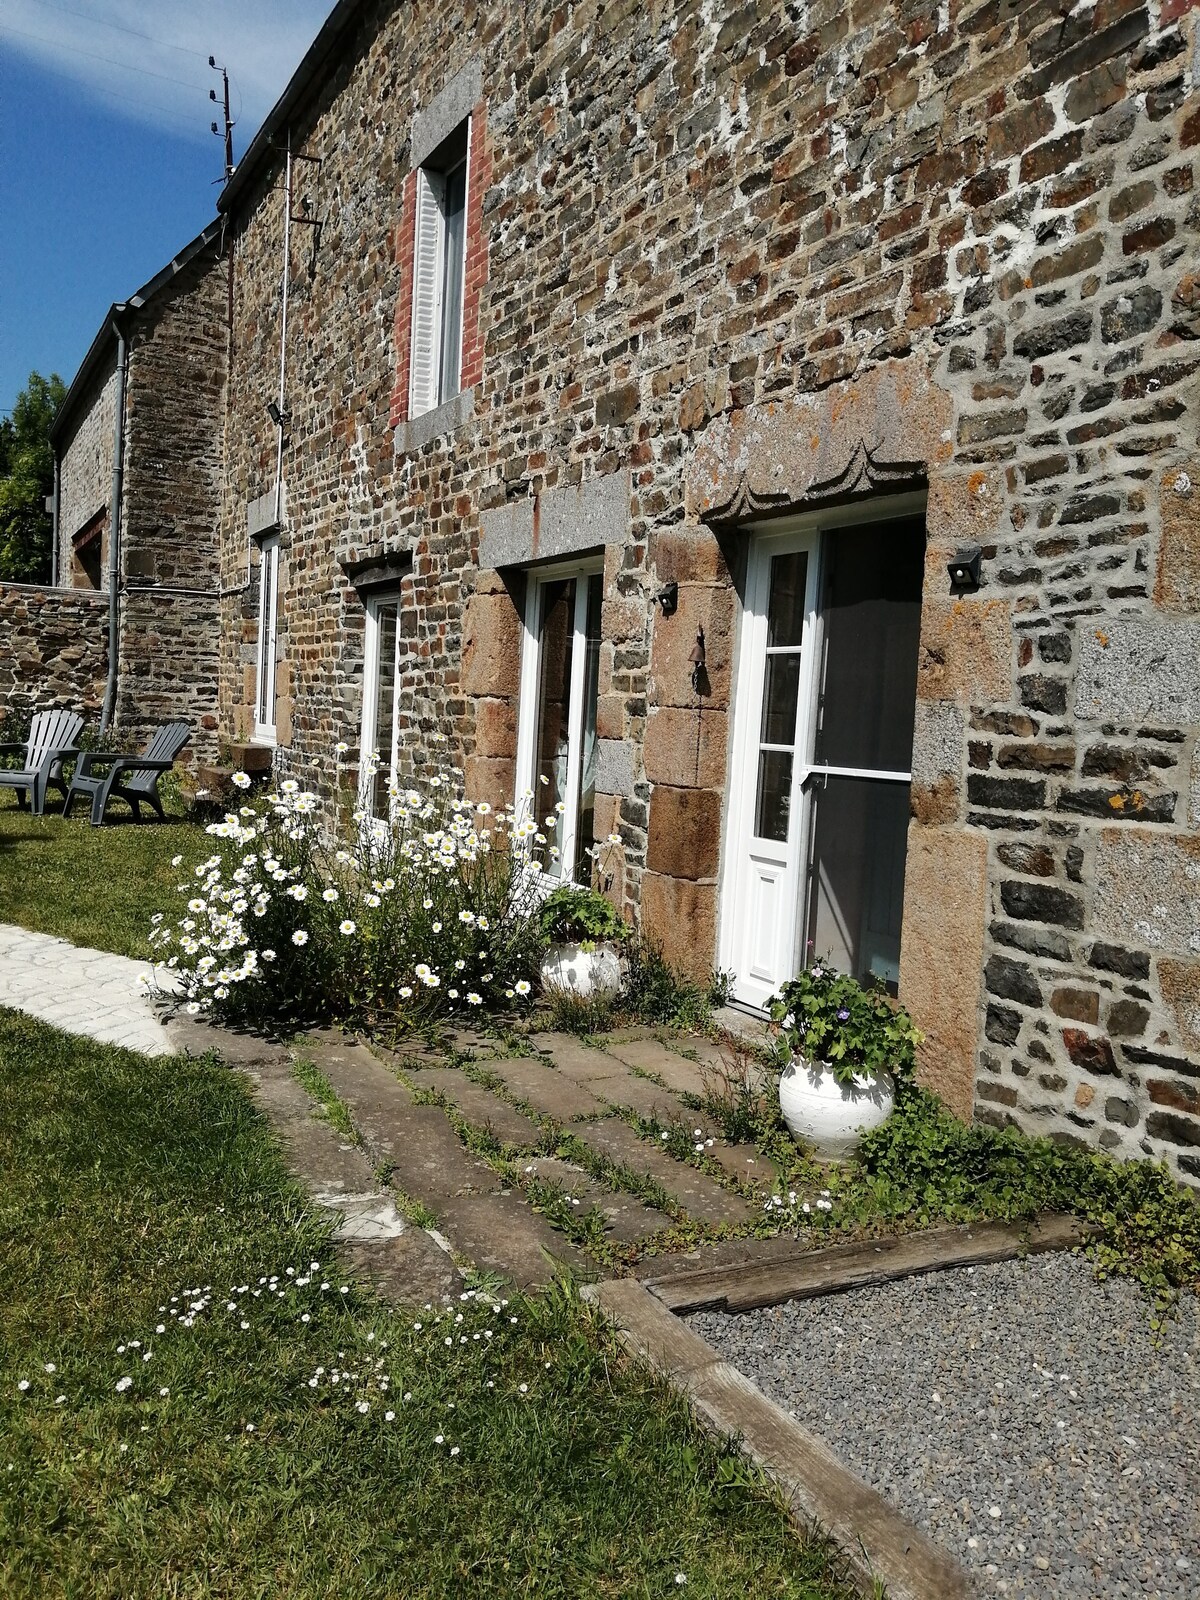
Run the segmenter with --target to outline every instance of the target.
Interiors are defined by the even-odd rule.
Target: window
[[[549,841],[546,866],[550,877],[590,884],[598,750],[596,729],[603,577],[599,563],[530,575],[526,604],[517,759],[518,809],[526,792],[531,792],[530,817]]]
[[[784,980],[813,958],[829,957],[838,969],[895,990],[898,982],[925,536],[921,502],[902,498],[878,506],[867,521],[860,510],[807,519],[786,531],[761,533],[751,545],[743,616],[731,782],[731,845],[724,868],[721,964],[735,971],[734,998],[763,1008]]]
[[[360,766],[361,805],[374,817],[383,821],[389,817],[390,785],[396,780],[399,748],[398,708],[400,681],[399,665],[401,596],[395,591],[372,596],[367,600],[363,708]]]
[[[254,724],[254,739],[273,742],[276,737],[276,690],[279,536],[271,533],[260,540],[258,635]]]
[[[469,130],[469,118],[448,138],[418,170],[416,186],[416,224],[409,416],[414,418],[443,404],[460,392]]]

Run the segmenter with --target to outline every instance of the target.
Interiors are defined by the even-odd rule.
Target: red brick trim
[[[479,383],[483,374],[483,339],[480,324],[480,306],[481,292],[488,276],[488,248],[483,222],[483,198],[491,179],[492,163],[486,128],[486,104],[481,102],[472,112],[468,176],[468,186],[461,371],[460,387],[465,390]]]
[[[395,427],[407,420],[410,389],[410,352],[416,217],[416,171],[410,171],[405,177],[402,194],[401,213],[396,233],[396,259],[401,273],[394,322],[396,361],[396,377],[391,397],[390,424]]]

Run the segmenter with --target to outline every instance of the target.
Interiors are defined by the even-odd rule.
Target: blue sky
[[[208,130],[218,111],[206,97],[221,80],[206,64],[210,53],[231,70],[236,160],[316,34],[334,0],[38,0],[3,0],[0,10],[0,106],[5,134],[0,183],[0,412],[9,409],[32,369],[71,379],[111,303],[127,297],[151,277],[214,216],[223,161],[222,142]]]

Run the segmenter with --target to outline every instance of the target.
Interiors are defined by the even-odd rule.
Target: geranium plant
[[[599,944],[622,944],[632,932],[610,900],[597,891],[572,885],[565,885],[551,892],[539,908],[538,923],[544,939],[551,944],[577,944],[586,950],[594,950]]]
[[[907,1012],[881,988],[869,989],[824,961],[817,961],[783,986],[770,1005],[771,1018],[779,1025],[780,1036],[789,1053],[812,1063],[826,1062],[836,1082],[848,1085],[856,1077],[872,1079],[885,1072],[898,1082],[911,1078],[915,1067],[915,1051],[922,1037]]]

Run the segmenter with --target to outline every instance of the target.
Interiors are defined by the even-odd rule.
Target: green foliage
[[[721,974],[714,975],[707,985],[702,985],[671,966],[660,945],[643,933],[630,940],[628,956],[628,975],[619,999],[619,1010],[632,1020],[702,1031],[710,1025],[713,1007],[725,1002],[725,983]]]
[[[435,1311],[404,1311],[377,1300],[341,1271],[324,1218],[288,1178],[275,1139],[250,1102],[245,1080],[212,1057],[151,1059],[77,1039],[0,1011],[0,1369],[5,1377],[0,1513],[0,1590],[8,1600],[158,1600],[162,1596],[444,1600],[519,1594],[539,1599],[676,1594],[675,1572],[687,1573],[686,1596],[764,1595],[776,1600],[851,1600],[839,1560],[819,1538],[802,1538],[734,1452],[704,1435],[683,1399],[623,1353],[615,1334],[568,1286],[499,1306],[485,1291]],[[213,1286],[207,1306],[192,1316],[201,1285]],[[278,1289],[254,1294],[269,1273]]]
[[[544,939],[549,943],[577,943],[588,949],[602,943],[622,944],[631,936],[631,930],[610,900],[595,890],[571,885],[564,885],[554,890],[542,903],[537,914],[538,924]]]
[[[958,1122],[931,1094],[909,1088],[886,1123],[861,1140],[861,1180],[877,1210],[923,1225],[935,1221],[959,1221],[982,1217],[1009,1220],[1030,1218],[1042,1210],[1067,1211],[1095,1225],[1100,1232],[1091,1248],[1100,1276],[1125,1276],[1139,1282],[1162,1310],[1187,1286],[1200,1289],[1200,1194],[1177,1183],[1165,1166],[1142,1161],[1116,1162],[1100,1153],[1029,1136],[1019,1131]]]
[[[23,583],[47,583],[51,574],[52,519],[44,505],[53,488],[53,456],[49,436],[51,424],[66,392],[64,382],[55,374],[47,380],[34,371],[16,400],[11,417],[0,419],[0,581]]]
[[[782,987],[770,1006],[770,1015],[781,1026],[781,1035],[791,1054],[829,1065],[836,1082],[849,1084],[856,1075],[871,1078],[886,1071],[898,1082],[911,1079],[915,1066],[915,1048],[922,1038],[905,1009],[893,1003],[884,990],[868,990],[851,976],[839,973],[826,962],[816,962]]]

